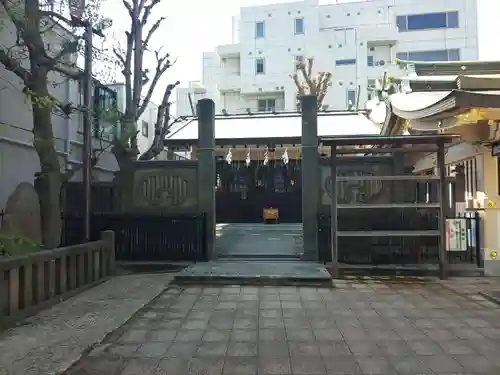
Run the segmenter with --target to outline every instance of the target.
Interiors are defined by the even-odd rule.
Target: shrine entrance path
[[[245,224],[227,223],[229,224],[219,223],[216,227],[216,250],[218,258],[245,259],[270,259],[274,258],[283,259],[298,259],[303,251],[302,246],[302,224],[263,224],[259,223]]]

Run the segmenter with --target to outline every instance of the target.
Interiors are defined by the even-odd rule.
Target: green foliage
[[[54,107],[57,103],[56,99],[49,96],[42,96],[37,94],[30,89],[26,87],[23,91],[25,95],[26,100],[24,101],[28,104],[31,104],[32,106],[40,108],[50,108]]]
[[[28,255],[37,251],[40,249],[41,244],[27,238],[19,236],[7,234],[8,233],[0,233],[0,256],[17,256]]]

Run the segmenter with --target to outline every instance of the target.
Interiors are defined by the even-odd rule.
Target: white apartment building
[[[216,112],[239,113],[247,111],[296,111],[296,88],[289,75],[295,68],[296,62],[310,57],[314,58],[315,71],[328,71],[333,73],[332,82],[324,102],[330,110],[345,110],[349,102],[362,108],[370,94],[368,87],[387,72],[388,76],[404,75],[394,63],[395,58],[427,61],[476,60],[478,56],[477,0],[372,0],[324,5],[319,5],[317,0],[305,0],[296,2],[241,8],[239,16],[233,17],[232,44],[217,46],[214,51],[203,53],[203,75],[201,83],[196,83],[187,88],[177,90],[177,115],[190,115],[192,111],[189,99],[189,93],[194,106],[200,97],[210,97],[216,102]]]
[[[137,128],[138,132],[137,137],[137,143],[140,155],[141,154],[148,150],[153,141],[154,135],[154,127],[156,122],[158,107],[155,103],[149,102],[147,105],[145,110],[137,121]],[[124,112],[126,103],[125,94],[125,83],[117,83],[115,84],[111,84],[106,87],[108,87],[117,93],[117,106],[119,111]]]

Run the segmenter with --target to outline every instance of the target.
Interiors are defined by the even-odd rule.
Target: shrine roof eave
[[[391,136],[382,135],[349,136],[326,138],[321,139],[324,146],[342,146],[365,145],[392,145],[396,146],[409,145],[425,145],[442,143],[447,144],[460,140],[460,135],[448,134],[437,134],[435,135],[389,135]]]
[[[215,146],[259,145],[272,144],[300,145],[302,136],[302,118],[300,113],[293,114],[260,114],[240,116],[215,117]],[[364,112],[342,111],[344,112],[318,112],[318,138],[353,134],[379,134],[380,128],[367,118]],[[183,147],[198,145],[198,124],[196,119],[192,119],[167,136],[164,142],[164,146]]]
[[[261,137],[257,138],[221,138],[215,139],[215,146],[233,146],[256,145],[267,145],[271,144],[275,145],[279,144],[288,145],[300,145],[301,141],[301,136],[297,136],[293,137],[279,137],[265,138]],[[177,147],[196,146],[198,143],[198,139],[168,139],[168,138],[164,140],[164,146],[173,146]]]
[[[414,92],[406,94],[394,94],[389,97],[393,114],[406,120],[439,120],[473,108],[500,108],[500,90],[496,91],[483,91],[479,92],[460,90],[453,90],[442,92]]]

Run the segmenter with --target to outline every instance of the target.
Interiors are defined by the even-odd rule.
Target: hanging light
[[[289,157],[288,154],[287,149],[286,147],[281,157],[283,161],[284,164],[287,165],[288,165],[289,161]]]
[[[232,162],[232,148],[229,148],[228,152],[226,156],[226,160],[227,164],[231,164]]]
[[[251,162],[250,153],[250,148],[247,153],[245,162],[247,167],[249,167]]]

